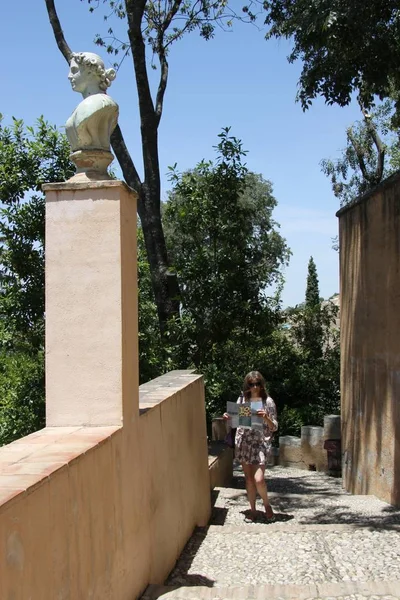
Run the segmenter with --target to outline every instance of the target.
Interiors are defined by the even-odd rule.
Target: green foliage
[[[307,424],[322,425],[324,414],[337,414],[340,410],[340,348],[339,331],[336,325],[339,308],[329,301],[312,308],[308,307],[304,304],[285,312],[291,328],[284,330],[290,346],[285,348],[290,366],[290,371],[282,387],[278,380],[277,397],[285,405],[285,409],[282,413],[283,419],[280,430],[287,428],[291,435],[300,435],[299,426]]]
[[[400,91],[400,74],[397,57],[400,40],[400,14],[397,0],[295,0],[266,0],[263,4],[267,12],[266,23],[269,27],[267,38],[282,37],[289,39],[294,43],[289,58],[290,62],[302,60],[302,72],[300,77],[298,97],[304,110],[308,108],[316,97],[322,95],[328,104],[336,103],[343,107],[349,103],[354,92],[359,93],[364,106],[369,108],[375,95],[382,99],[389,97],[393,89]],[[397,113],[400,107],[397,102]]]
[[[0,407],[0,443],[6,443],[43,425],[44,420],[44,199],[40,189],[43,183],[64,180],[74,174],[69,159],[69,147],[65,137],[40,117],[35,127],[25,127],[22,121],[14,119],[10,127],[4,126],[0,120],[0,330]]]
[[[288,261],[289,252],[284,239],[279,234],[271,213],[276,205],[271,184],[260,176],[249,172],[243,162],[244,152],[240,140],[229,135],[229,128],[225,128],[219,136],[220,140],[216,148],[218,155],[216,163],[202,161],[191,171],[179,174],[172,170],[173,188],[164,211],[163,220],[169,253],[177,270],[182,297],[182,315],[192,326],[187,330],[191,337],[187,358],[204,374],[208,384],[209,411],[221,410],[228,394],[237,393],[246,368],[250,368],[255,343],[273,331],[277,317],[278,298],[266,296],[266,288],[281,282],[281,266]],[[219,398],[216,405],[210,398]]]
[[[340,201],[341,206],[345,205],[375,186],[383,179],[400,169],[400,143],[397,129],[393,125],[394,105],[393,100],[388,99],[369,113],[365,113],[363,120],[355,122],[346,132],[347,144],[341,155],[337,160],[325,159],[321,161],[322,170],[326,176],[330,178],[333,192]]]
[[[307,280],[305,299],[305,304],[301,316],[301,326],[298,322],[298,333],[301,333],[301,342],[303,347],[309,354],[315,358],[321,356],[322,350],[322,335],[323,335],[321,323],[321,304],[319,292],[319,285],[317,271],[313,257],[309,258]]]
[[[162,335],[161,335],[158,321],[157,310],[151,285],[150,269],[146,253],[142,229],[139,224],[137,232],[138,282],[139,332],[139,371],[140,383],[144,383],[171,370],[178,368],[194,368],[193,363],[189,361],[193,351],[190,345],[192,323],[187,316],[170,319]]]
[[[143,38],[154,54],[163,59],[167,54],[172,44],[188,33],[196,31],[206,40],[213,39],[216,27],[227,29],[232,27],[233,21],[254,22],[257,16],[248,10],[238,14],[231,8],[226,0],[203,1],[179,0],[167,0],[163,3],[150,0],[143,3],[143,9],[137,10],[133,2],[121,2],[117,0],[87,0],[90,13],[103,4],[105,11],[104,19],[107,23],[114,17],[123,21],[127,20],[132,24],[140,15],[141,21],[141,30]],[[131,51],[129,39],[121,40],[119,33],[115,34],[112,25],[107,32],[107,36],[96,34],[95,43],[99,46],[104,47],[107,52],[116,56],[122,52],[124,57]]]
[[[14,345],[23,340],[25,345],[35,351],[43,347],[44,328],[44,198],[41,192],[42,183],[63,180],[73,174],[69,156],[70,151],[66,138],[40,117],[35,128],[25,127],[23,121],[14,119],[11,127],[4,127],[0,120],[0,275],[1,279],[0,302],[0,318],[3,322],[5,331],[11,331]]]
[[[319,307],[320,305],[319,284],[316,266],[312,255],[309,260],[308,266],[307,283],[306,288],[305,303],[306,307],[310,308]]]
[[[0,353],[0,446],[11,442],[44,426],[45,413],[44,390],[44,354],[42,350],[35,354],[23,350],[13,351],[2,349]]]
[[[281,435],[287,435],[299,437],[301,432],[301,427],[306,424],[305,419],[302,413],[301,409],[297,408],[289,407],[287,404],[280,413],[279,418],[279,427]]]
[[[270,182],[248,171],[243,162],[244,153],[241,142],[224,129],[217,147],[218,157],[215,163],[202,161],[191,171],[179,175],[174,167],[171,171],[174,187],[164,208],[163,221],[168,247],[176,267],[182,292],[182,303],[179,318],[170,321],[164,339],[154,335],[156,314],[152,304],[149,280],[144,269],[146,259],[139,243],[139,256],[140,306],[140,358],[141,382],[172,368],[195,368],[204,375],[206,387],[206,404],[208,419],[223,412],[227,400],[235,400],[242,387],[244,374],[258,368],[266,377],[270,393],[276,400],[281,420],[279,433],[298,435],[302,424],[321,424],[325,413],[339,410],[339,348],[337,331],[333,327],[337,308],[330,304],[320,307],[317,272],[311,268],[314,291],[309,293],[311,305],[307,310],[305,306],[289,310],[292,326],[289,332],[281,328],[285,315],[280,309],[279,290],[283,283],[281,267],[289,259],[289,250],[278,232],[272,213],[276,205]],[[308,310],[318,312],[319,338],[312,329],[313,340],[318,337],[317,352],[307,341],[307,327],[310,323]],[[270,298],[265,291],[273,282],[278,286],[278,292]],[[142,325],[147,322],[146,335]]]
[[[157,311],[152,290],[151,283],[150,267],[146,255],[142,228],[139,226],[137,230],[137,253],[138,275],[139,342],[139,367],[140,383],[145,382],[163,373],[164,371],[164,364],[162,358],[162,342],[157,317]]]
[[[219,155],[216,163],[201,161],[194,170],[180,175],[174,171],[172,176],[175,186],[169,197],[163,216],[163,220],[169,253],[177,270],[182,294],[183,311],[189,313],[196,326],[196,354],[193,358],[196,365],[202,364],[215,344],[229,339],[232,332],[239,328],[242,333],[251,335],[256,322],[259,333],[270,330],[271,316],[265,291],[272,284],[281,282],[280,266],[288,261],[289,254],[285,241],[278,232],[271,215],[277,201],[272,197],[272,185],[260,176],[248,172],[242,161],[244,154],[240,140],[229,136],[229,128],[220,133],[220,142],[216,148]]]
[[[337,327],[338,307],[331,302],[321,302],[319,291],[318,277],[315,263],[312,256],[309,260],[305,303],[294,308],[285,310],[287,321],[291,326],[284,331],[292,346],[285,349],[290,361],[291,369],[284,388],[278,389],[277,396],[285,403],[281,415],[280,429],[289,435],[300,435],[301,425],[323,425],[324,414],[337,414],[340,410],[340,347],[339,332]]]

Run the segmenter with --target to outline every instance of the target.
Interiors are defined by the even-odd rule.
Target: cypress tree
[[[318,278],[316,266],[312,256],[309,258],[308,269],[307,282],[305,300],[306,307],[310,308],[314,308],[320,305],[320,301],[319,286]]]
[[[309,353],[310,357],[319,358],[322,354],[322,335],[321,312],[321,305],[319,291],[319,285],[317,271],[313,257],[309,258],[306,292],[304,318],[304,347]]]

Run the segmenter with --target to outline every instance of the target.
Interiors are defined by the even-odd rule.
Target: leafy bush
[[[0,356],[0,445],[6,444],[45,426],[44,376],[44,360],[43,351],[31,355],[25,352],[9,352],[1,351]]]

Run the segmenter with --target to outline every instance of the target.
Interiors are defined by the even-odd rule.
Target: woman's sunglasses
[[[260,381],[256,381],[256,382],[249,383],[249,387],[251,388],[253,387],[257,387],[261,385],[261,382]]]

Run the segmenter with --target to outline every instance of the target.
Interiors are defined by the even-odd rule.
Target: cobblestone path
[[[400,600],[400,511],[372,496],[353,496],[343,491],[340,480],[318,473],[289,468],[273,467],[267,471],[267,481],[272,505],[276,514],[276,523],[267,523],[259,500],[259,518],[256,523],[246,523],[247,502],[241,470],[235,471],[233,488],[219,488],[214,491],[214,506],[210,527],[196,531],[186,546],[176,566],[164,586],[149,586],[142,600],[254,600],[259,599],[292,600]]]

